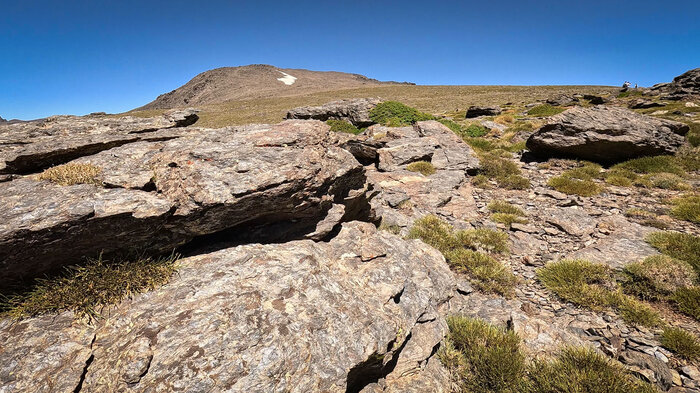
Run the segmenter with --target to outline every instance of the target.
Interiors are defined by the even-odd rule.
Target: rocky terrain
[[[462,392],[489,366],[496,377],[475,380],[480,392],[700,392],[700,327],[696,302],[682,303],[678,294],[697,291],[700,165],[700,91],[684,83],[682,101],[655,88],[602,95],[558,95],[522,106],[507,102],[477,106],[448,117],[373,98],[333,101],[320,106],[291,108],[280,123],[205,128],[195,108],[171,110],[155,117],[61,116],[35,121],[0,125],[0,263],[3,313],[0,317],[0,392],[167,392],[171,391],[290,392]],[[498,366],[521,356],[532,364],[556,357],[564,347],[590,348],[610,367],[619,367],[624,386],[583,390],[546,389],[536,382],[537,366],[516,376],[518,389],[497,385],[511,374]],[[521,347],[488,364],[498,343],[477,339],[462,349],[456,317],[485,322],[500,334],[514,334]],[[135,273],[149,261],[176,257],[175,271],[156,283]],[[554,285],[548,274],[571,260],[584,267]],[[81,276],[103,261],[121,261],[77,289]],[[657,257],[672,268],[640,271],[649,257]],[[652,240],[681,233],[686,245]],[[470,353],[481,353],[486,365],[466,363]],[[669,339],[671,332],[687,335],[683,345]],[[598,274],[579,285],[587,268]],[[638,106],[637,99],[659,104]]]

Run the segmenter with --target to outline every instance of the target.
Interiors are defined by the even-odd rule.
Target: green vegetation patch
[[[510,189],[525,189],[529,188],[530,184],[529,180],[521,175],[520,168],[512,161],[491,153],[485,153],[479,156],[480,162],[480,172],[485,176],[496,181],[499,187]]]
[[[526,224],[529,221],[525,218],[526,214],[519,208],[505,201],[497,200],[489,203],[488,208],[492,213],[490,218],[492,221],[502,223],[508,226],[514,223]]]
[[[63,275],[49,279],[39,279],[34,287],[26,293],[12,296],[4,300],[2,306],[3,314],[17,319],[67,310],[75,312],[77,316],[97,317],[102,308],[119,302],[138,293],[154,289],[166,283],[176,271],[177,256],[156,259],[148,258],[141,258],[134,261],[106,261],[101,258],[88,261],[87,265],[67,268]]]
[[[508,252],[506,233],[485,229],[456,231],[446,222],[434,216],[425,216],[415,222],[409,233],[409,238],[419,239],[441,252],[452,269],[465,273],[470,277],[473,285],[483,291],[498,293],[504,295],[512,295],[516,280],[512,272],[501,263],[486,253],[496,254]]]
[[[606,265],[593,263],[583,260],[564,260],[556,262],[552,262],[537,270],[537,277],[545,287],[556,294],[561,298],[572,303],[595,310],[601,310],[609,308],[615,309],[625,321],[632,324],[647,326],[657,326],[661,321],[657,313],[648,306],[629,296],[623,294],[614,279],[612,270]]]
[[[690,123],[689,125],[690,129],[688,133],[686,134],[686,138],[688,142],[691,146],[696,147],[700,146],[700,123]]]
[[[673,327],[664,328],[661,338],[661,345],[685,359],[693,361],[693,360],[700,359],[700,341],[691,333],[679,328]]]
[[[388,126],[394,127],[407,126],[415,123],[419,121],[429,120],[433,120],[436,118],[429,114],[421,112],[400,102],[394,101],[386,101],[379,104],[370,111],[370,118],[373,122]]]
[[[428,176],[433,174],[436,172],[436,168],[430,162],[424,161],[419,161],[408,164],[406,168],[408,171],[417,172],[423,174],[424,176]]]
[[[101,172],[100,168],[92,164],[76,163],[69,163],[62,165],[52,167],[39,174],[38,178],[41,180],[47,180],[60,185],[65,186],[80,184],[88,184],[101,185],[102,183],[97,178]]]
[[[325,122],[330,126],[331,131],[336,132],[347,133],[356,135],[362,133],[360,132],[364,131],[359,129],[351,123],[347,121],[343,120],[336,120],[330,119]]]
[[[671,200],[672,207],[670,213],[674,217],[678,219],[700,224],[700,195],[687,195]]]
[[[470,125],[466,127],[461,131],[460,135],[474,138],[481,137],[487,134],[488,134],[489,130],[484,127],[477,124],[470,124]]]
[[[439,118],[436,120],[450,129],[450,130],[459,135],[462,131],[462,127],[457,123],[452,120],[443,118]]]
[[[623,282],[623,286],[626,292],[646,300],[661,300],[680,289],[692,286],[697,280],[698,276],[691,265],[686,262],[669,257],[665,255],[654,255],[647,258],[640,262],[630,264],[624,267],[624,272],[627,279]]]
[[[674,258],[687,262],[692,266],[699,275],[700,273],[700,238],[689,234],[668,231],[666,232],[656,232],[648,235],[646,241],[662,253]]]
[[[694,286],[695,287],[682,288],[678,289],[671,297],[671,299],[680,312],[692,317],[696,320],[700,321],[700,287]]]
[[[556,107],[548,104],[544,104],[542,105],[536,106],[527,111],[527,115],[538,117],[546,117],[556,115],[565,111],[565,108]]]
[[[603,191],[603,187],[594,182],[593,179],[601,178],[603,174],[601,165],[588,162],[581,162],[581,166],[565,171],[559,176],[550,178],[547,184],[556,190],[571,195],[576,195],[588,197],[596,195]]]
[[[626,161],[615,165],[610,169],[624,169],[639,174],[662,173],[670,173],[678,175],[683,175],[685,171],[677,162],[673,156],[665,155],[657,156],[643,157]]]
[[[524,390],[529,393],[572,393],[595,392],[618,393],[654,393],[659,391],[653,386],[634,377],[619,363],[605,357],[592,349],[583,347],[565,347],[554,360],[545,360],[539,359],[534,361],[530,368],[528,389]]]
[[[452,316],[447,319],[449,331],[444,344],[438,352],[438,357],[448,369],[456,386],[454,391],[464,393],[480,392],[495,393],[572,393],[595,392],[618,393],[653,393],[658,392],[653,386],[634,377],[620,363],[609,359],[590,348],[580,347],[564,347],[553,359],[541,358],[529,362],[522,349],[520,337],[513,331],[496,327],[481,320],[462,316]]]

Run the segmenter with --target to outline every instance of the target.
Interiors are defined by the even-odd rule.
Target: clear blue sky
[[[644,86],[666,81],[691,68],[700,67],[700,1],[618,1],[614,0],[474,1],[260,1],[138,1],[65,0],[61,1],[5,0],[0,8],[0,117],[28,119],[57,114],[83,114],[95,111],[122,112],[144,104],[183,84],[198,73],[216,67],[264,63],[280,67],[355,72],[382,80],[412,81],[421,84],[591,84],[620,85],[625,79]]]

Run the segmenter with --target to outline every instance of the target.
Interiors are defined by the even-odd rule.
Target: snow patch
[[[285,76],[281,78],[277,78],[278,81],[280,81],[286,85],[290,85],[294,84],[297,78],[284,72],[278,70],[278,72],[279,72]]]

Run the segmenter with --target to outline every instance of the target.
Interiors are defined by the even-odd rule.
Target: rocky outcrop
[[[420,391],[420,386],[448,386],[434,379],[447,377],[435,369],[434,352],[447,331],[439,312],[453,292],[454,280],[441,254],[417,240],[405,241],[366,223],[343,224],[343,229],[328,243],[306,240],[277,245],[246,245],[181,260],[181,270],[166,287],[138,296],[109,311],[109,317],[90,327],[73,320],[70,312],[15,322],[0,320],[0,391],[54,391],[135,392],[198,391],[261,392],[343,392],[376,391]]]
[[[684,135],[690,128],[682,123],[650,117],[617,107],[598,106],[593,108],[573,108],[551,118],[550,123],[544,126],[530,136],[527,141],[527,148],[534,154],[547,157],[552,156],[560,156],[578,158],[598,162],[609,163],[643,156],[675,153],[684,142]]]
[[[579,99],[577,97],[573,97],[568,95],[558,95],[560,96],[553,97],[546,100],[546,103],[550,105],[557,106],[568,106],[575,105],[579,103]]]
[[[482,116],[493,116],[501,114],[501,108],[497,106],[492,107],[482,106],[470,106],[466,113],[466,118],[472,118]]]
[[[352,99],[335,101],[319,106],[308,106],[295,108],[289,111],[286,116],[287,119],[312,119],[324,121],[331,119],[348,121],[357,127],[366,127],[374,123],[370,118],[370,111],[382,100],[374,98],[363,98],[359,99]]]
[[[641,99],[631,101],[627,106],[631,109],[644,109],[667,106],[666,105],[666,104],[649,100]]]
[[[690,96],[700,96],[700,68],[696,68],[688,71],[674,78],[672,82],[655,85],[651,90],[659,93],[663,93],[667,95],[666,98],[673,99],[681,99]]]
[[[316,121],[287,121],[276,125],[259,125],[211,130],[186,130],[186,136],[165,141],[132,143],[76,161],[93,164],[101,169],[100,179],[108,188],[85,184],[64,186],[28,177],[0,184],[0,197],[4,207],[0,212],[0,272],[6,279],[36,276],[87,257],[133,250],[159,252],[167,252],[195,238],[246,225],[247,230],[230,233],[229,238],[251,237],[261,242],[274,235],[279,240],[307,235],[317,239],[323,238],[340,222],[367,215],[364,189],[365,177],[362,166],[346,151],[337,147],[327,125]],[[263,229],[266,224],[282,223],[272,231]],[[262,225],[261,234],[252,229]]]
[[[28,174],[84,156],[93,154],[115,147],[143,140],[147,141],[171,139],[181,135],[187,130],[179,129],[193,124],[198,120],[197,111],[192,109],[167,112],[162,116],[150,118],[141,118],[129,116],[121,117],[89,116],[56,116],[34,121],[3,124],[0,128],[0,174]]]

